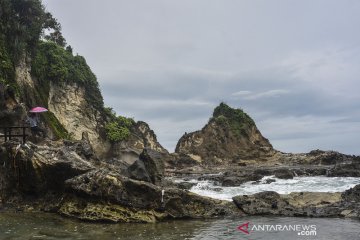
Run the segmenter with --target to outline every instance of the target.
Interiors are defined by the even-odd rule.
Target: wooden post
[[[9,134],[9,139],[10,141],[12,136],[11,133],[11,128],[12,127],[8,128]]]
[[[7,140],[7,128],[4,128],[5,143]]]

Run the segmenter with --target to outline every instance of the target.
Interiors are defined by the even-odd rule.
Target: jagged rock
[[[295,176],[293,176],[293,172],[287,169],[278,169],[274,171],[274,172],[275,177],[282,179],[291,179]]]
[[[143,161],[139,160],[136,160],[127,170],[130,178],[142,181],[151,182],[151,179]]]
[[[72,216],[80,216],[84,219],[91,220],[133,221],[133,215],[140,222],[151,222],[168,217],[176,218],[201,217],[210,217],[233,214],[238,212],[230,202],[222,201],[200,196],[186,191],[174,188],[169,188],[163,189],[157,186],[147,182],[134,180],[106,170],[95,170],[66,181],[67,190],[73,197],[69,200],[64,202],[60,208],[60,213]],[[92,211],[91,218],[85,218]],[[123,216],[129,213],[129,218]],[[162,190],[164,190],[164,195],[162,199]],[[105,217],[103,214],[105,208]],[[91,200],[84,200],[90,198]]]
[[[205,126],[201,130],[192,133],[184,134],[179,141],[176,147],[175,152],[179,154],[186,155],[199,163],[203,165],[221,165],[225,163],[235,163],[235,164],[243,159],[256,159],[273,155],[275,152],[269,141],[261,135],[254,122],[246,113],[239,109],[233,109],[222,102],[214,111],[213,116]]]
[[[324,217],[339,216],[343,209],[339,207],[342,200],[341,193],[314,193],[310,192],[292,193],[285,195],[270,191],[249,195],[237,196],[233,198],[234,203],[244,212],[251,215],[265,215],[269,214],[273,215],[292,216]]]
[[[360,185],[356,185],[356,186],[342,193],[342,198],[347,201],[360,203]]]
[[[181,189],[188,190],[190,190],[194,185],[195,187],[196,183],[188,182],[179,182],[181,183],[177,183],[176,186]]]
[[[345,177],[360,177],[360,161],[358,160],[359,161],[354,161],[354,162],[349,164],[345,164],[337,165],[328,172],[328,176],[335,177],[340,177],[338,176]]]
[[[75,152],[71,151],[65,147],[61,148],[39,147],[33,146],[32,149],[14,142],[8,142],[4,144],[7,157],[6,158],[2,166],[10,173],[9,178],[7,181],[12,183],[14,188],[18,188],[21,192],[37,194],[51,190],[59,191],[61,192],[64,188],[64,182],[65,180],[84,173],[94,168],[94,166],[89,162],[84,160]]]
[[[157,152],[157,151],[150,149],[145,148],[143,151],[140,155],[139,158],[144,164],[145,167],[148,173],[152,183],[157,184],[161,183],[162,177],[163,179],[165,169],[164,168],[164,161],[167,156],[166,153]]]
[[[236,176],[224,177],[222,181],[222,186],[238,186],[246,182],[253,181],[257,181],[261,179],[262,179],[263,176],[262,175],[254,174],[248,174],[246,175],[240,176]]]
[[[154,184],[160,184],[164,175],[165,171],[164,164],[164,160],[166,160],[169,154],[162,152],[158,152],[151,149],[145,148],[136,161],[127,169],[128,175],[131,178],[138,180],[150,182]]]
[[[138,121],[132,126],[131,131],[129,138],[125,141],[118,142],[113,144],[111,153],[112,157],[120,159],[126,162],[130,165],[134,163],[139,157],[139,156],[145,148],[150,149],[165,155],[169,155],[168,151],[164,148],[161,145],[157,140],[157,138],[153,130],[151,130],[148,124],[142,121]]]

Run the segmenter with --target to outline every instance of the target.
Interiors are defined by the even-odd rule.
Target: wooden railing
[[[24,126],[12,126],[10,127],[0,127],[3,131],[3,136],[0,132],[0,137],[1,137],[5,139],[5,142],[12,139],[14,137],[21,137],[23,141],[23,144],[26,143],[26,138],[28,135],[26,133],[26,129],[30,127]],[[14,129],[22,129],[22,134],[13,134],[12,131]]]

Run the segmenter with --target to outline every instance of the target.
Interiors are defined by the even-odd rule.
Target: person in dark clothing
[[[39,124],[39,120],[38,116],[34,113],[30,113],[26,121],[27,122],[29,123],[32,134],[35,136],[41,133],[44,138],[46,137],[46,133],[45,130],[44,130],[38,126]]]

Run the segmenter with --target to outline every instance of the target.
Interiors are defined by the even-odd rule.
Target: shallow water
[[[248,195],[265,191],[275,191],[281,194],[287,194],[291,192],[342,192],[360,183],[360,178],[350,177],[327,177],[323,176],[309,177],[295,177],[292,179],[279,179],[272,176],[266,176],[259,182],[248,182],[235,187],[226,187],[218,186],[214,181],[205,181],[191,180],[189,181],[197,184],[191,188],[190,191],[201,195],[219,199],[231,201],[232,197],[239,195]],[[267,179],[274,179],[274,182],[266,184]]]
[[[64,240],[73,239],[95,239],[93,240],[122,239],[126,240],[135,239],[139,240],[152,239],[176,240],[179,239],[208,240],[223,239],[227,240],[234,239],[251,239],[255,240],[266,239],[315,239],[319,240],[338,239],[360,239],[360,221],[356,220],[333,218],[328,219],[320,218],[303,218],[269,217],[250,217],[204,220],[184,220],[170,221],[153,224],[118,224],[86,223],[71,219],[61,217],[55,214],[35,213],[0,213],[0,239],[8,240],[13,239],[60,239]],[[272,225],[277,225],[281,226],[290,225],[299,225],[300,227],[312,225],[316,228],[316,235],[308,236],[300,236],[297,231],[261,231],[256,229],[248,234],[238,230],[238,226],[250,221],[249,230],[255,226]]]

